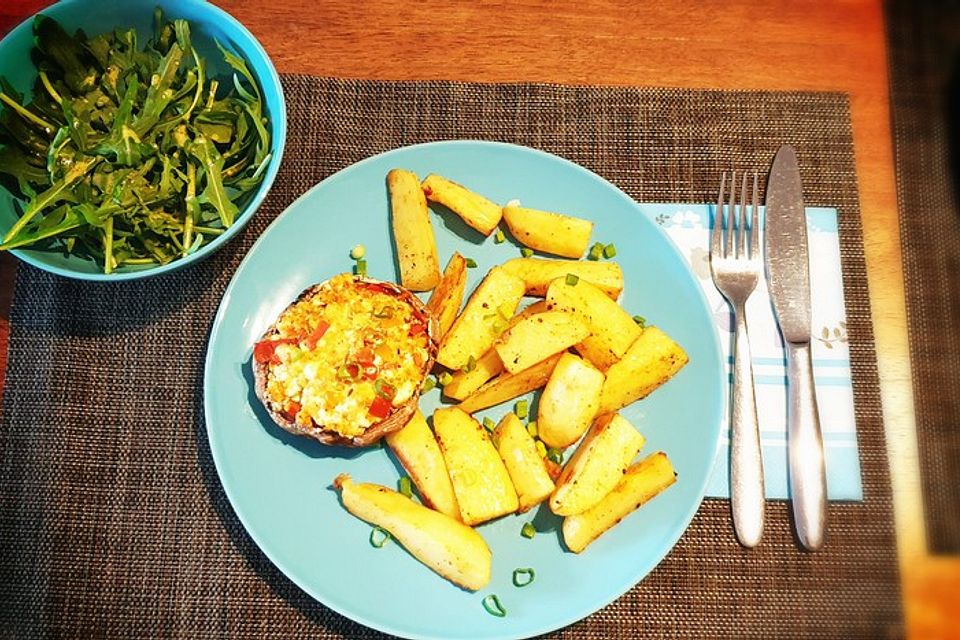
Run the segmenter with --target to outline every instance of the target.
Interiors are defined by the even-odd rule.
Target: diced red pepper
[[[306,347],[311,350],[315,348],[317,343],[323,336],[330,327],[329,323],[323,320],[320,320],[318,326],[314,330],[305,340]]]
[[[373,363],[375,359],[375,355],[373,350],[368,347],[363,347],[355,353],[354,358],[356,361],[364,365],[368,365]]]
[[[291,401],[286,405],[284,414],[290,421],[295,421],[297,414],[302,410],[302,406],[299,402]]]
[[[416,336],[421,334],[426,331],[426,327],[424,324],[416,323],[411,326],[409,333],[410,336]]]
[[[255,344],[254,349],[254,358],[256,362],[263,364],[268,362],[278,364],[280,360],[276,353],[276,349],[279,345],[286,344],[297,344],[297,339],[287,339],[265,340],[261,341]]]
[[[379,419],[385,418],[390,412],[392,408],[392,404],[390,400],[379,396],[376,396],[372,402],[368,410],[369,414]]]
[[[432,195],[432,189],[428,186],[427,186],[422,187],[422,188],[424,195],[428,197]]]

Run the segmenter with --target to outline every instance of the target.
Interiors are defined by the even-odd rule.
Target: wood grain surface
[[[441,79],[496,82],[521,81],[700,88],[842,91],[850,95],[866,255],[893,486],[908,638],[960,637],[951,613],[960,602],[960,557],[930,557],[926,547],[917,455],[890,123],[885,32],[880,0],[850,0],[834,2],[760,1],[697,2],[582,0],[575,2],[417,2],[381,1],[215,0],[257,35],[281,72],[370,79]],[[5,367],[9,303],[15,271],[11,259],[0,257],[0,374]],[[0,33],[46,3],[34,0],[0,1]]]

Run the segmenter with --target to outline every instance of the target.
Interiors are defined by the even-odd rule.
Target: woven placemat
[[[246,249],[284,207],[318,180],[371,154],[411,143],[450,138],[482,138],[520,143],[562,155],[599,173],[640,201],[711,201],[721,168],[767,167],[778,144],[790,142],[800,149],[808,204],[838,206],[865,499],[862,503],[831,505],[827,548],[813,555],[797,551],[785,503],[771,503],[763,546],[749,553],[736,544],[726,501],[707,501],[673,552],[644,581],[612,605],[557,634],[566,638],[661,637],[882,638],[902,635],[892,512],[868,303],[847,97],[839,94],[738,92],[422,82],[406,83],[354,81],[285,76],[291,135],[278,181],[260,212],[237,240],[207,262],[175,274],[139,282],[98,285],[69,281],[21,265],[11,317],[12,334],[0,436],[0,634],[9,637],[379,637],[316,603],[275,569],[244,531],[226,499],[212,463],[202,415],[202,366],[208,332],[222,293]]]
[[[931,552],[960,554],[960,200],[960,28],[960,4],[954,1],[915,2],[904,0],[887,4],[892,109],[899,211],[916,414],[917,434],[928,544]]]

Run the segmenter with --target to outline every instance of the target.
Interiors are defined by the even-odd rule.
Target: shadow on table
[[[194,399],[195,404],[197,453],[198,463],[211,504],[235,548],[243,557],[248,565],[271,590],[316,626],[349,638],[387,638],[391,637],[365,627],[327,608],[301,589],[288,578],[268,559],[249,535],[235,513],[224,491],[214,464],[204,418],[204,401],[201,383]],[[276,433],[272,434],[282,439],[294,439],[298,438],[275,426]],[[197,380],[203,381],[203,364],[196,376]]]

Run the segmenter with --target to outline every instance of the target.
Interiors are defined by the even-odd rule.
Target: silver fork
[[[711,238],[710,263],[714,283],[733,308],[735,319],[734,378],[732,395],[731,482],[731,505],[736,536],[744,547],[756,547],[762,535],[764,515],[764,482],[751,357],[745,310],[745,304],[755,288],[761,271],[761,258],[759,247],[757,176],[754,171],[750,225],[748,230],[746,217],[747,173],[743,174],[739,208],[736,199],[736,171],[730,176],[730,187],[724,235],[724,197],[727,180],[726,172],[722,177]]]

